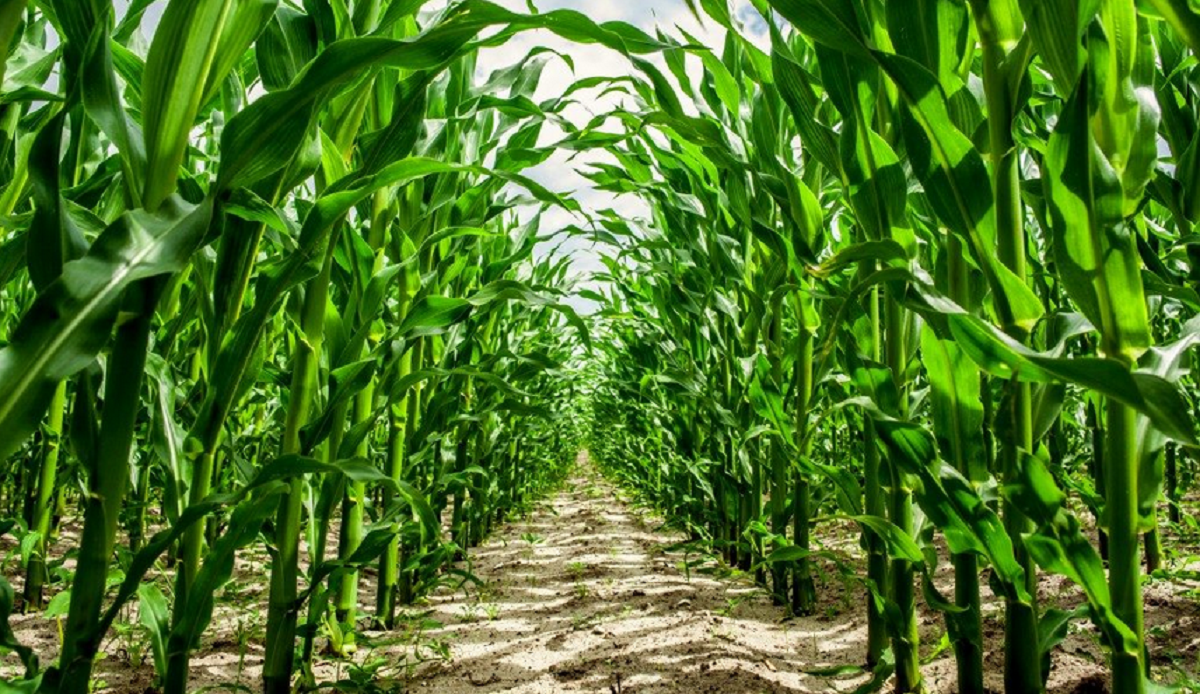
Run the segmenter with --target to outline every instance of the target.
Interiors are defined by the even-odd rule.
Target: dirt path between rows
[[[663,519],[640,506],[596,471],[583,454],[562,490],[540,503],[528,517],[501,525],[484,545],[471,550],[468,571],[480,581],[459,586],[454,580],[404,611],[404,627],[394,632],[360,631],[360,648],[352,663],[329,654],[324,629],[314,667],[319,682],[352,681],[349,690],[454,693],[472,692],[640,694],[650,692],[745,694],[854,692],[870,678],[859,669],[867,651],[860,527],[849,520],[825,519],[813,532],[816,545],[841,557],[840,562],[818,561],[813,565],[817,599],[813,616],[792,618],[745,574],[733,572],[710,556],[675,549],[684,537],[663,529]],[[268,560],[264,553],[239,556],[243,579],[226,586],[215,628],[193,660],[193,691],[244,691],[229,684],[254,686],[260,677],[263,648],[253,607],[266,597],[260,567]],[[1146,620],[1156,676],[1163,682],[1177,681],[1182,663],[1195,663],[1200,655],[1200,606],[1190,596],[1200,585],[1155,581],[1145,587]],[[1089,622],[1072,623],[1065,641],[1054,649],[1047,690],[1052,694],[1108,694],[1106,657]],[[954,657],[945,638],[945,618],[917,596],[923,681],[930,694],[952,694],[958,690]],[[984,681],[991,693],[1003,692],[1003,603],[983,584]],[[1038,584],[1041,609],[1072,610],[1083,602],[1080,590],[1065,578],[1042,573]],[[943,595],[953,595],[953,571],[943,543],[939,543],[939,566],[933,580]],[[359,592],[360,616],[372,613],[376,575],[368,567]],[[143,689],[118,686],[113,690],[139,692]],[[250,634],[242,648],[239,629]]]
[[[717,579],[680,570],[684,554],[661,551],[681,538],[653,529],[658,525],[632,508],[615,488],[583,461],[563,490],[524,521],[509,524],[472,553],[472,572],[485,582],[478,594],[446,593],[431,597],[432,617],[448,626],[433,633],[450,645],[450,662],[426,666],[411,682],[412,691],[461,692],[603,692],[626,694],[648,692],[831,692],[851,690],[865,677],[834,680],[803,673],[816,667],[860,662],[866,625],[841,613],[836,619],[809,618],[783,621],[784,612],[748,581]]]
[[[359,635],[359,652],[349,661],[328,652],[328,628],[322,629],[314,664],[317,680],[345,691],[472,692],[641,694],[651,692],[744,694],[852,692],[869,678],[851,667],[838,677],[814,673],[863,663],[867,637],[862,583],[844,578],[830,561],[815,564],[817,603],[814,616],[792,619],[744,574],[734,575],[711,558],[670,549],[684,538],[662,529],[662,519],[640,508],[582,458],[562,490],[540,504],[527,518],[500,526],[485,544],[471,550],[469,570],[481,583],[449,584],[404,611],[403,627],[391,632],[365,628]],[[258,544],[239,555],[235,575],[219,594],[213,623],[191,661],[191,692],[256,692],[261,677],[268,555]],[[1200,658],[1200,606],[1193,597],[1200,583],[1157,580],[1146,586],[1146,620],[1154,667],[1161,682],[1171,682]],[[95,691],[131,694],[153,691],[154,671],[149,644],[138,626],[135,601],[105,641],[93,680]],[[1055,651],[1047,690],[1053,694],[1107,694],[1106,657],[1091,625],[1081,620]],[[945,620],[918,598],[923,677],[931,694],[956,692],[954,658],[942,641]],[[1003,691],[1003,604],[984,587],[985,680],[993,692]],[[58,658],[60,622],[40,614],[14,615],[10,622],[20,642],[33,647],[45,665]],[[862,575],[858,527],[849,521],[827,520],[813,536],[818,545],[845,555],[845,570]],[[1071,610],[1082,602],[1081,592],[1064,578],[1042,574],[1039,592],[1042,607]],[[369,566],[359,592],[361,628],[368,627],[377,576]],[[20,572],[14,569],[15,545],[0,544],[0,568],[20,591]],[[952,567],[943,556],[935,580],[943,594],[953,594]],[[23,670],[13,654],[0,658],[0,677],[16,675]],[[167,592],[173,573],[162,569],[151,576]]]

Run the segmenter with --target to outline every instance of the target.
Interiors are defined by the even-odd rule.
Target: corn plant
[[[0,455],[13,458],[30,507],[21,511],[29,547],[24,606],[42,605],[57,503],[77,501],[83,520],[63,647],[56,665],[42,672],[29,657],[27,677],[49,691],[86,691],[99,645],[150,568],[166,553],[175,565],[170,616],[146,617],[162,641],[158,667],[165,691],[186,692],[190,657],[211,622],[215,595],[232,574],[236,554],[263,541],[272,555],[263,687],[289,692],[297,669],[310,674],[311,646],[298,668],[292,659],[301,625],[308,646],[332,605],[337,643],[348,653],[356,626],[358,568],[382,561],[386,586],[377,616],[390,626],[400,603],[435,585],[452,558],[431,504],[456,487],[439,466],[445,441],[474,456],[462,472],[483,470],[468,493],[475,543],[501,509],[518,507],[566,472],[579,419],[565,416],[553,426],[523,420],[554,417],[564,385],[540,375],[564,362],[585,326],[560,298],[567,286],[562,263],[532,256],[539,225],[516,223],[517,208],[576,205],[519,173],[534,160],[539,124],[558,118],[570,95],[540,105],[528,99],[546,59],[535,54],[477,85],[474,55],[482,44],[497,45],[522,30],[545,27],[628,54],[660,50],[667,45],[631,27],[598,25],[579,13],[519,14],[487,2],[466,1],[429,13],[420,2],[291,3],[274,0],[170,0],[140,34],[151,2],[5,2],[0,29],[9,50],[4,117],[4,247],[5,345],[0,354]],[[132,553],[115,596],[106,587],[124,518]],[[61,496],[64,471],[79,475],[86,494]],[[325,537],[340,514],[337,557],[325,556]],[[454,396],[465,381],[480,394],[463,412]],[[563,340],[540,342],[509,329],[556,334]],[[497,474],[508,475],[504,496],[491,491]],[[300,539],[307,536],[311,555],[302,571]],[[161,511],[148,528],[147,509]]]
[[[947,539],[956,566],[954,597],[930,599],[944,613],[958,663],[959,691],[985,690],[978,567],[990,564],[1005,602],[1005,690],[1042,691],[1052,649],[1072,616],[1037,605],[1038,569],[1068,575],[1080,585],[1112,656],[1114,691],[1143,691],[1146,670],[1141,622],[1139,537],[1157,562],[1155,507],[1161,491],[1163,442],[1194,440],[1186,397],[1177,385],[1193,340],[1189,329],[1164,329],[1187,304],[1171,262],[1150,250],[1173,238],[1161,220],[1186,229],[1187,169],[1192,130],[1179,118],[1190,103],[1172,74],[1194,37],[1195,15],[1175,5],[1136,7],[1131,3],[886,3],[817,0],[754,3],[772,28],[769,55],[745,39],[721,2],[694,8],[730,32],[720,58],[702,57],[700,90],[685,85],[686,69],[672,70],[700,117],[689,116],[657,75],[636,88],[642,121],[662,129],[668,147],[634,129],[594,177],[612,191],[644,196],[653,214],[639,225],[609,223],[595,238],[623,249],[607,263],[612,292],[598,295],[617,330],[598,397],[611,404],[640,390],[639,413],[599,408],[597,419],[655,443],[651,455],[625,441],[595,442],[598,458],[678,515],[704,513],[694,496],[710,497],[719,524],[731,522],[721,507],[725,477],[697,485],[706,470],[721,469],[720,447],[665,449],[693,435],[683,426],[650,436],[645,432],[693,409],[700,393],[727,394],[708,439],[771,436],[793,457],[792,473],[821,475],[842,492],[836,500],[862,523],[868,559],[868,664],[889,668],[882,641],[889,636],[897,691],[922,691],[914,607],[914,577],[933,568],[911,504]],[[848,478],[843,467],[815,465],[807,448],[823,434],[805,432],[813,401],[800,368],[790,386],[771,362],[806,363],[809,319],[767,324],[766,349],[750,359],[718,328],[699,335],[675,315],[686,310],[694,324],[731,314],[745,335],[760,328],[764,292],[826,298],[815,353],[819,421],[836,434],[836,413],[859,408],[860,467]],[[1108,578],[1046,466],[1061,455],[1062,419],[1071,387],[1103,406],[1097,509],[1111,562]],[[805,522],[787,535],[775,521],[767,563],[814,559]],[[695,360],[707,350],[727,352],[755,382],[740,390],[723,367]],[[753,276],[752,258],[787,260],[795,274],[776,271],[762,288],[733,279]],[[711,533],[713,541],[764,531],[761,502],[734,529]],[[1168,143],[1178,155],[1172,168],[1159,163],[1160,110],[1170,115]],[[663,472],[675,467],[688,483],[685,504],[677,502],[681,480]],[[741,399],[755,404],[750,419],[733,419]],[[1003,491],[1000,510],[983,496],[994,483]],[[666,457],[663,462],[621,463],[631,455]],[[928,384],[930,398],[913,400],[913,385]],[[805,515],[801,495],[791,503],[797,520]],[[754,107],[729,109],[740,98]],[[769,493],[778,515],[777,485]]]
[[[721,0],[685,4],[725,37],[721,46],[592,20],[575,10],[521,13],[488,2],[224,0],[0,2],[0,35],[7,50],[0,103],[0,443],[3,528],[18,537],[24,564],[20,608],[38,611],[51,593],[69,605],[58,662],[46,669],[4,629],[0,643],[24,661],[23,690],[86,692],[102,642],[136,594],[163,690],[181,693],[238,555],[267,553],[263,691],[315,688],[319,640],[338,658],[353,658],[363,620],[394,629],[416,597],[468,576],[465,561],[491,530],[561,482],[584,444],[604,471],[659,506],[690,541],[752,577],[793,615],[816,609],[822,564],[854,579],[867,607],[863,663],[901,692],[923,692],[917,589],[945,622],[961,692],[986,691],[983,569],[1003,607],[1003,690],[1044,692],[1053,651],[1074,619],[1090,616],[1110,656],[1114,692],[1152,688],[1140,585],[1164,560],[1159,502],[1177,515],[1195,440],[1190,353],[1200,334],[1192,225],[1200,218],[1194,53],[1200,46],[1200,14],[1183,0],[753,0],[766,34],[752,41]],[[541,48],[494,70],[486,49],[533,28],[608,48],[627,58],[633,76],[578,80],[549,99],[534,100],[545,64],[567,59]],[[535,181],[526,170],[562,150],[598,155],[582,172],[599,190],[641,199],[646,216],[592,209]],[[566,261],[542,249],[568,236],[599,244],[605,269],[581,286]],[[1038,604],[1039,574],[1066,575],[1088,606],[1068,613]],[[861,533],[861,556],[822,546],[823,521],[853,521]],[[595,89],[619,102],[581,126],[566,115]],[[941,541],[954,564],[953,596],[934,583]],[[377,604],[360,615],[366,566],[378,565]],[[63,520],[83,523],[77,547],[55,541]],[[17,610],[16,591],[0,580],[0,617]],[[549,209],[578,215],[576,225],[546,229]],[[572,294],[599,305],[592,320],[571,309]],[[174,585],[141,584],[165,566]]]

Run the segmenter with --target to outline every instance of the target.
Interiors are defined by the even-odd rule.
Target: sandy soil
[[[460,576],[405,613],[404,625],[396,631],[361,632],[356,656],[347,660],[320,652],[315,667],[318,680],[371,685],[356,691],[501,692],[597,692],[613,694],[652,692],[843,692],[856,690],[869,676],[853,668],[834,676],[828,670],[864,662],[866,629],[861,585],[842,578],[831,564],[819,565],[816,577],[819,602],[815,616],[789,619],[749,577],[719,566],[715,560],[673,549],[683,538],[661,530],[662,520],[635,504],[584,462],[563,489],[523,520],[502,527],[481,547],[474,549]],[[235,577],[219,595],[214,621],[193,661],[191,691],[256,691],[261,670],[267,556],[255,545],[239,555]],[[1146,588],[1146,620],[1155,673],[1194,671],[1200,659],[1200,609],[1195,586],[1156,580]],[[1107,692],[1105,656],[1087,619],[1074,623],[1065,642],[1054,652],[1049,691],[1055,694]],[[145,637],[127,625],[111,633],[97,670],[97,692],[152,692],[153,667]],[[954,693],[955,671],[951,651],[938,647],[945,630],[942,616],[920,604],[923,672],[932,694]],[[984,587],[987,686],[1002,692],[1003,607]],[[58,624],[39,615],[17,615],[12,622],[19,640],[34,647],[47,665],[58,655]],[[844,552],[851,567],[861,575],[856,525],[828,521],[818,526],[817,539],[824,547]],[[1042,606],[1069,609],[1081,603],[1079,591],[1063,578],[1043,575],[1039,590]],[[363,615],[372,613],[374,573],[366,570],[359,597]],[[943,558],[935,582],[944,595],[952,592],[950,563]],[[10,656],[0,660],[0,677],[17,674]],[[11,564],[1,567],[20,592],[19,572]],[[129,608],[124,622],[137,624],[136,607]],[[167,585],[169,571],[153,578]]]
[[[478,595],[445,594],[432,597],[433,617],[448,624],[441,632],[451,646],[452,660],[424,668],[413,681],[413,689],[450,693],[464,692],[820,692],[849,690],[866,679],[862,676],[838,682],[804,673],[805,669],[858,661],[866,627],[857,619],[784,620],[765,594],[745,580],[720,580],[692,572],[690,579],[678,566],[685,556],[660,550],[680,539],[652,530],[644,518],[623,502],[612,486],[585,466],[561,494],[526,521],[507,527],[473,554],[473,573],[485,582]]]
[[[684,572],[685,554],[665,550],[683,538],[659,530],[661,520],[625,500],[622,493],[584,464],[564,490],[525,521],[503,528],[472,555],[472,571],[483,583],[475,594],[445,593],[433,596],[431,616],[448,626],[435,632],[449,646],[451,658],[417,670],[413,689],[440,692],[509,692],[527,694],[558,692],[851,692],[870,678],[850,666],[842,677],[816,673],[864,663],[866,628],[861,586],[841,579],[831,565],[820,566],[816,578],[819,603],[814,617],[790,618],[744,575],[731,576],[710,561]],[[1200,651],[1200,606],[1179,584],[1153,580],[1146,588],[1146,620],[1155,671],[1173,682],[1172,669],[1194,669]],[[1048,691],[1054,694],[1090,694],[1108,692],[1106,656],[1086,618],[1073,622],[1063,643],[1053,652]],[[931,694],[952,694],[957,690],[953,652],[938,645],[945,632],[944,618],[918,599],[924,677]],[[995,692],[1003,691],[1003,606],[983,584],[986,685]],[[1063,577],[1043,575],[1039,588],[1041,608],[1072,609],[1083,602],[1079,590]],[[850,550],[856,564],[858,528],[852,524],[823,524],[816,538],[826,547]],[[952,595],[952,570],[944,551],[935,582],[944,595]]]

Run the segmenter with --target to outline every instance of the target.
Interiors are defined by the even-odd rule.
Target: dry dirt
[[[507,527],[473,555],[473,573],[486,582],[482,596],[442,595],[432,598],[433,617],[448,624],[443,633],[451,645],[454,658],[448,664],[427,667],[413,682],[415,690],[442,692],[509,692],[526,694],[560,692],[819,692],[848,690],[865,680],[862,676],[839,683],[803,672],[809,668],[858,661],[865,629],[859,619],[781,621],[782,611],[748,581],[716,579],[693,572],[690,579],[677,565],[684,556],[659,551],[680,539],[656,532],[622,500],[612,486],[585,468],[552,502],[524,522]]]
[[[788,619],[747,576],[721,568],[713,559],[669,549],[683,538],[661,529],[661,520],[630,501],[585,463],[559,492],[523,520],[501,527],[484,545],[473,550],[466,570],[477,580],[455,581],[407,612],[407,626],[395,632],[365,631],[353,662],[319,654],[316,665],[318,680],[369,683],[378,688],[356,691],[499,692],[523,693],[592,692],[627,694],[650,692],[851,692],[870,678],[859,670],[833,676],[818,670],[863,663],[866,631],[861,585],[843,579],[831,564],[817,565],[818,608],[814,616]],[[254,691],[260,677],[266,555],[254,548],[239,555],[235,578],[220,594],[214,622],[193,660],[192,691]],[[1200,604],[1179,584],[1155,580],[1146,590],[1147,625],[1156,673],[1193,670],[1200,655]],[[1074,623],[1065,642],[1054,652],[1049,691],[1053,694],[1107,692],[1105,656],[1087,619]],[[153,668],[144,638],[136,632],[111,634],[97,672],[97,692],[152,692]],[[956,689],[953,656],[938,645],[945,631],[942,616],[921,604],[923,672],[932,694],[950,694]],[[987,685],[1002,692],[1003,606],[984,588]],[[38,615],[18,615],[12,621],[19,640],[34,646],[46,664],[57,655],[57,624]],[[848,562],[859,563],[856,526],[826,521],[815,535],[825,547],[846,551]],[[1079,591],[1060,577],[1043,576],[1039,591],[1042,605],[1070,608],[1080,604]],[[363,615],[372,612],[374,574],[368,571],[359,597]],[[946,595],[952,591],[949,563],[943,559],[935,582]],[[12,658],[0,659],[0,675],[15,675]],[[1,567],[20,592],[19,573],[10,565]],[[136,610],[130,609],[126,619],[136,624]]]
[[[819,603],[814,617],[788,618],[747,575],[731,576],[710,560],[703,569],[683,570],[684,553],[663,551],[683,539],[660,530],[661,520],[625,500],[624,495],[585,464],[562,492],[526,520],[503,528],[472,555],[472,571],[484,584],[478,595],[445,592],[431,597],[432,617],[448,625],[438,632],[451,648],[451,660],[419,669],[412,689],[441,693],[498,692],[529,694],[560,692],[731,692],[850,692],[866,682],[870,676],[852,671],[840,677],[816,672],[864,663],[866,629],[861,586],[841,579],[832,565],[820,566],[816,578]],[[1200,653],[1200,603],[1183,591],[1197,586],[1153,580],[1145,589],[1146,623],[1155,671],[1173,682],[1177,669],[1194,670]],[[1106,657],[1087,618],[1073,622],[1063,643],[1053,653],[1048,689],[1051,694],[1092,694],[1108,692]],[[954,694],[956,673],[951,650],[938,648],[945,631],[944,619],[919,599],[924,678],[931,694]],[[984,584],[985,679],[994,693],[1003,691],[1003,607]],[[1063,577],[1043,575],[1039,587],[1040,606],[1070,609],[1084,602],[1078,589]],[[817,539],[827,547],[849,549],[857,562],[857,525],[832,523],[821,524]],[[944,551],[935,582],[944,595],[952,595],[952,570]]]

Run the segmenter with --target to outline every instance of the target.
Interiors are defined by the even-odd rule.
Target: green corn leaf
[[[171,0],[164,11],[148,53],[143,86],[144,131],[146,158],[145,189],[142,196],[143,206],[153,211],[174,191],[190,133],[201,104],[220,40],[233,0]]]
[[[226,532],[219,536],[204,558],[187,600],[188,612],[173,624],[167,644],[168,658],[184,649],[191,649],[198,646],[200,636],[211,621],[213,608],[219,588],[229,580],[233,573],[235,553],[258,538],[263,522],[277,510],[279,503],[277,496],[283,489],[279,487],[273,487],[276,493],[258,495],[242,502],[234,509]]]
[[[903,119],[905,139],[915,172],[924,185],[931,205],[941,221],[953,232],[961,236],[991,287],[999,316],[1005,327],[1028,334],[1045,313],[1041,303],[1027,286],[1023,278],[1016,277],[995,258],[993,251],[995,241],[994,214],[989,177],[981,156],[970,140],[956,128],[950,118],[946,98],[935,77],[925,68],[909,59],[876,51],[872,54],[898,88],[912,117]]]
[[[289,88],[270,93],[256,101],[231,120],[223,133],[221,143],[222,159],[217,187],[223,189],[248,185],[285,166],[292,157],[309,126],[314,108],[332,96],[335,91],[367,70],[376,67],[438,71],[460,54],[480,31],[491,26],[504,25],[510,27],[488,40],[499,44],[515,31],[545,27],[569,39],[597,42],[626,53],[651,51],[666,47],[644,35],[629,34],[620,23],[598,25],[578,12],[562,10],[536,15],[522,15],[481,0],[469,0],[458,5],[450,18],[411,39],[398,40],[370,37],[338,41],[317,55],[303,70]]]
[[[38,669],[38,660],[36,655],[30,647],[21,644],[17,639],[9,622],[13,612],[15,594],[11,586],[6,579],[0,576],[0,646],[18,655],[26,671],[26,678],[34,677]]]
[[[1086,55],[1082,41],[1085,29],[1100,8],[1101,0],[1063,0],[1059,2],[1042,2],[1038,0],[1020,0],[1021,11],[1026,20],[1026,25],[1033,38],[1033,43],[1060,91],[1064,93],[1071,93],[1086,62]]]
[[[111,5],[100,0],[50,0],[58,26],[67,45],[66,58],[67,66],[73,70],[79,70],[83,61],[83,48],[88,42],[96,28],[103,25],[101,19],[111,13]]]
[[[863,58],[869,55],[854,4],[851,0],[769,0],[771,7],[786,19],[795,27],[817,42],[829,48]]]
[[[729,70],[711,51],[704,50],[698,52],[706,71],[713,79],[715,90],[721,102],[729,113],[739,113],[741,101],[741,93],[736,80]]]
[[[9,345],[0,351],[0,454],[8,455],[36,428],[48,406],[55,384],[90,365],[108,341],[124,292],[137,281],[175,272],[183,267],[208,231],[212,214],[212,200],[194,206],[175,200],[156,215],[138,211],[124,214],[101,234],[85,256],[64,265],[62,275],[44,290],[16,328]]]
[[[1115,359],[1082,357],[1066,358],[1034,351],[940,295],[927,280],[919,280],[912,285],[921,298],[921,302],[912,304],[913,308],[925,314],[931,323],[940,320],[959,346],[984,371],[1005,379],[1016,377],[1036,383],[1064,382],[1079,385],[1113,398],[1148,416],[1157,428],[1173,439],[1186,442],[1194,441],[1194,425],[1187,413],[1188,408],[1178,387],[1155,374],[1134,372]]]
[[[352,398],[364,389],[373,381],[376,374],[376,362],[372,358],[347,364],[332,370],[330,374],[332,392],[322,412],[304,427],[301,432],[301,451],[311,451],[328,437],[336,421],[335,413],[339,407],[348,404]]]
[[[784,405],[779,383],[772,374],[772,368],[766,357],[760,355],[754,362],[754,379],[750,382],[749,393],[750,401],[758,414],[772,424],[773,428],[780,433],[790,449],[795,450],[797,444],[793,425]]]
[[[966,50],[970,27],[967,4],[948,0],[917,0],[913,2],[887,3],[886,8],[886,23],[897,52],[925,67],[944,85],[956,78],[964,57],[971,55]],[[989,7],[991,17],[995,16],[994,7]],[[994,6],[1002,4],[997,1]]]
[[[150,381],[153,403],[150,436],[154,452],[164,467],[165,477],[163,506],[166,517],[173,522],[178,520],[185,504],[186,483],[190,476],[183,450],[184,432],[177,422],[175,414],[175,381],[164,360],[155,353],[147,357],[147,377]]]
[[[455,297],[429,296],[415,302],[398,329],[400,334],[409,337],[417,337],[440,334],[453,325],[462,322],[473,311],[474,306],[465,299]]]
[[[887,142],[873,131],[860,129],[849,120],[841,136],[842,167],[848,183],[848,189],[858,221],[864,228],[869,239],[875,241],[895,240],[910,253],[914,245],[911,232],[907,227],[904,214],[907,200],[907,186],[902,166],[897,155]]]
[[[921,352],[932,389],[932,407],[933,429],[943,456],[954,464],[956,468],[972,481],[981,481],[987,478],[982,445],[984,414],[980,391],[980,380],[978,368],[952,340],[940,339],[927,324],[921,330]]]
[[[274,20],[268,21],[256,45],[255,55],[263,86],[269,92],[287,88],[304,66],[315,57],[317,50],[316,26],[310,16],[296,11],[285,4],[276,9]]]
[[[1156,528],[1156,509],[1163,490],[1164,463],[1161,453],[1168,440],[1148,416],[1139,415],[1137,427],[1138,487],[1138,501],[1140,528],[1145,533]],[[1161,378],[1168,383],[1176,383],[1189,371],[1191,353],[1200,341],[1200,334],[1197,330],[1197,321],[1194,319],[1184,326],[1184,336],[1172,343],[1149,349],[1143,356],[1138,372]]]
[[[266,27],[275,14],[280,0],[235,0],[233,10],[228,16],[221,29],[212,65],[207,74],[204,89],[199,103],[204,104],[211,100],[218,92],[222,82],[228,76]]]
[[[0,5],[0,46],[10,46],[22,19],[22,14],[26,7],[26,0],[1,0]],[[5,73],[5,67],[0,66],[0,83],[2,83]],[[8,52],[6,48],[5,53],[6,59]]]
[[[1024,603],[1030,599],[1024,586],[1024,570],[1016,560],[1012,544],[999,517],[980,496],[974,485],[938,457],[932,435],[916,424],[895,419],[883,411],[867,396],[847,399],[842,406],[861,407],[874,421],[886,454],[905,473],[911,475],[921,483],[914,487],[914,495],[925,514],[944,534],[951,553],[971,552],[988,558],[1008,596]]]
[[[777,563],[792,563],[803,559],[814,558],[824,558],[833,561],[841,561],[840,557],[834,553],[826,550],[811,550],[791,545],[774,549],[764,557],[761,562],[753,567],[766,566]],[[883,519],[876,518],[873,520],[888,522]]]
[[[166,598],[155,585],[147,583],[141,585],[138,589],[138,618],[149,634],[156,672],[165,674],[167,661],[167,641],[170,631],[170,615]]]
[[[1034,456],[1022,453],[1018,484],[1010,485],[1002,491],[1037,526],[1037,531],[1026,538],[1026,547],[1034,559],[1043,569],[1066,576],[1082,588],[1092,611],[1093,619],[1104,632],[1113,646],[1128,652],[1136,649],[1136,639],[1132,631],[1113,614],[1111,597],[1103,565],[1098,554],[1083,534],[1078,520],[1066,508],[1066,498],[1041,460]]]
[[[1194,52],[1200,53],[1200,10],[1192,0],[1145,0],[1162,18],[1166,20]]]
[[[1047,175],[1045,179],[1056,262],[1064,287],[1083,313],[1098,329],[1102,338],[1101,349],[1109,357],[1134,363],[1151,343],[1150,328],[1141,276],[1141,266],[1134,238],[1135,231],[1124,221],[1124,199],[1120,179],[1094,141],[1088,111],[1089,79],[1081,79],[1051,135],[1046,156]]]
[[[381,131],[363,139],[368,148],[358,175],[370,175],[390,163],[410,155],[423,125],[426,111],[426,88],[432,75],[422,71],[397,85],[394,101],[395,105],[389,125]]]
[[[61,275],[64,263],[85,253],[88,245],[82,233],[69,214],[67,202],[61,195],[59,164],[62,158],[61,145],[66,114],[62,113],[45,125],[35,139],[29,155],[29,173],[32,184],[33,199],[36,207],[27,238],[27,268],[31,279],[38,290],[43,290]]]
[[[4,243],[0,245],[0,286],[8,284],[14,274],[20,269],[26,266],[26,253],[28,232],[21,232],[14,235]]]
[[[882,538],[893,558],[901,559],[918,564],[924,563],[924,557],[914,539],[889,520],[877,516],[859,515],[849,519],[868,527]]]
[[[791,57],[784,55],[778,46],[772,53],[772,63],[774,74],[782,96],[791,111],[796,128],[800,132],[803,146],[815,159],[831,173],[838,174],[841,168],[835,136],[831,129],[820,121],[817,116],[818,101],[811,84],[811,78]]]
[[[82,67],[83,73],[82,100],[89,116],[115,145],[121,157],[122,168],[132,197],[139,200],[144,187],[146,174],[146,152],[141,129],[130,117],[120,96],[115,77],[113,47],[103,26],[99,24],[85,45],[85,59]]]

